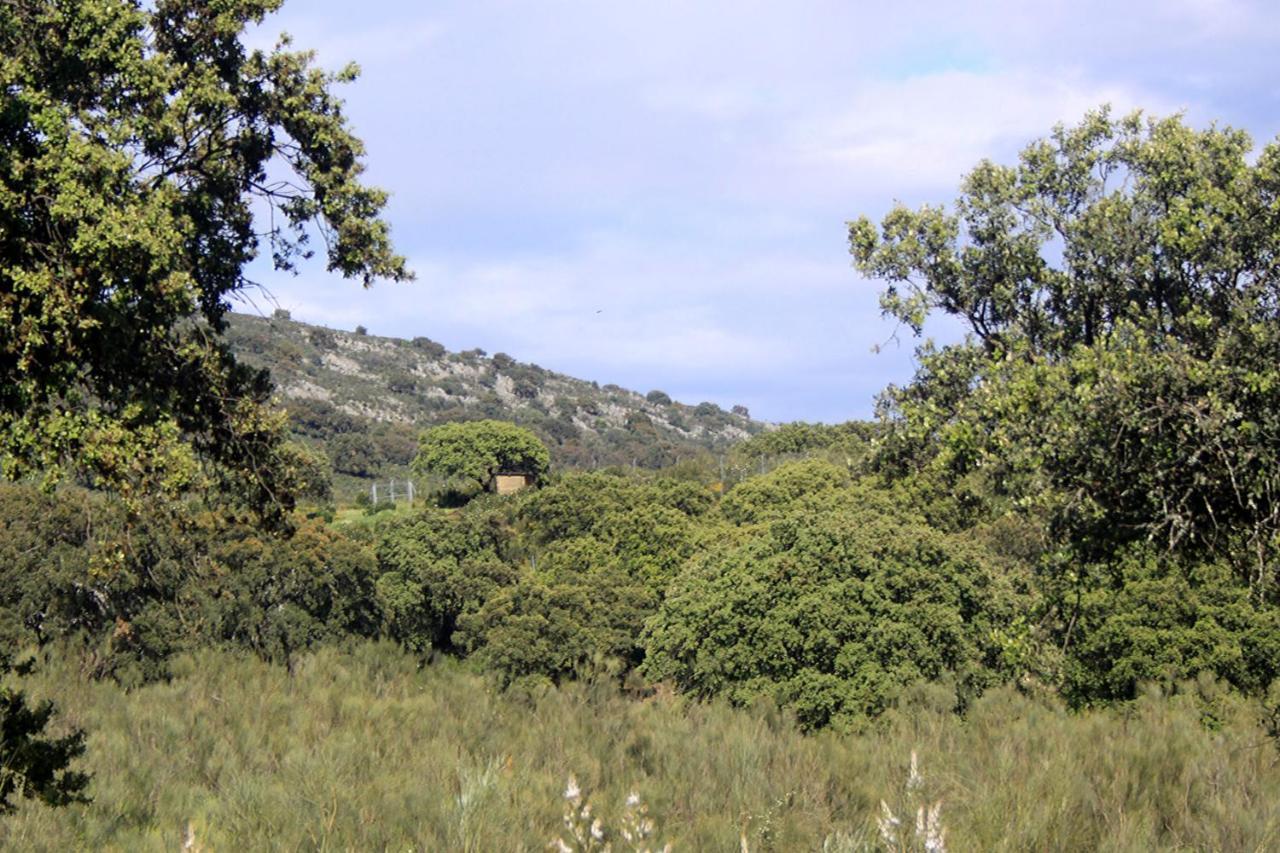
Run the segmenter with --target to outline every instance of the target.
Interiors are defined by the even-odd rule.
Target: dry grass
[[[111,684],[85,682],[55,660],[29,681],[30,693],[59,701],[63,721],[90,731],[87,767],[94,773],[93,804],[56,811],[30,805],[0,823],[0,847],[33,850],[176,850],[190,837],[195,849],[370,850],[540,850],[565,833],[565,779],[574,773],[604,826],[623,827],[635,795],[675,850],[753,850],[865,850],[882,842],[876,823],[884,800],[909,831],[921,806],[942,801],[948,850],[1098,849],[1267,850],[1280,846],[1280,766],[1253,707],[1203,689],[1171,697],[1151,695],[1127,709],[1077,714],[1009,692],[990,693],[962,721],[919,700],[869,733],[800,735],[785,716],[767,708],[744,711],[665,698],[629,699],[607,684],[577,684],[535,696],[499,694],[483,679],[453,664],[418,671],[413,661],[389,645],[368,643],[347,653],[326,650],[299,662],[295,674],[242,656],[209,652],[184,661],[184,676],[127,694]],[[920,781],[912,782],[906,757],[918,750]]]

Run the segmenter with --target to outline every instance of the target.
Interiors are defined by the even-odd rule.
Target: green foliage
[[[1135,698],[1144,683],[1175,684],[1208,672],[1243,692],[1261,696],[1280,675],[1280,611],[1261,605],[1231,575],[1230,568],[1220,564],[1172,565],[1143,547],[1087,583],[1078,603],[1071,608],[1072,627],[1063,681],[1063,695],[1077,704]]]
[[[512,586],[499,589],[477,610],[461,620],[463,642],[472,650],[476,660],[507,684],[533,675],[542,679],[559,679],[576,674],[589,664],[618,662],[633,667],[640,656],[636,628],[654,609],[655,597],[651,590],[626,572],[618,559],[596,542],[574,542],[547,555],[543,574],[527,574]]]
[[[314,520],[296,520],[293,535],[265,534],[255,526],[206,512],[165,509],[139,517],[98,495],[66,489],[47,496],[27,486],[0,486],[0,639],[8,649],[76,640],[87,672],[131,684],[166,677],[175,652],[219,642],[249,648],[268,658],[288,660],[293,653],[319,643],[377,634],[382,624],[374,593],[375,565],[371,551]]]
[[[774,519],[793,513],[802,505],[825,504],[840,490],[850,485],[851,479],[848,469],[820,460],[808,460],[784,465],[767,474],[744,481],[727,493],[719,506],[725,518],[736,524],[747,524]]]
[[[499,472],[516,472],[531,475],[537,480],[546,475],[551,459],[546,448],[531,431],[506,422],[483,420],[440,425],[424,432],[420,440],[419,453],[412,463],[415,471],[448,479],[466,481],[482,490],[489,490]]]
[[[212,578],[202,583],[198,594],[205,599],[209,633],[227,644],[250,649],[266,659],[290,662],[294,653],[325,643],[337,643],[351,636],[376,637],[383,625],[375,594],[375,558],[370,551],[314,519],[301,522],[289,538],[265,536],[243,525],[216,531],[208,549],[215,568]]]
[[[645,398],[651,404],[664,406],[671,405],[672,401],[671,397],[663,391],[655,389],[648,392]]]
[[[850,247],[861,272],[886,282],[883,310],[918,333],[929,312],[955,315],[969,327],[966,341],[939,349],[927,343],[918,352],[920,368],[909,387],[888,389],[881,402],[890,425],[875,458],[880,470],[927,485],[916,495],[951,493],[950,505],[930,518],[955,529],[1014,508],[1045,531],[1037,577],[1037,639],[1061,649],[1063,671],[1051,677],[1076,704],[1133,698],[1143,680],[1188,678],[1202,671],[1259,696],[1276,674],[1271,661],[1280,594],[1280,300],[1272,259],[1280,252],[1280,144],[1253,153],[1248,135],[1222,126],[1197,131],[1176,118],[1113,117],[1106,108],[1027,147],[1014,166],[981,162],[967,178],[953,210],[895,208],[877,227],[865,218],[850,224]]]
[[[693,484],[600,472],[570,474],[512,501],[481,499],[449,514],[431,508],[388,529],[381,537],[379,595],[394,636],[416,651],[445,650],[469,655],[508,683],[531,676],[559,679],[601,662],[633,668],[641,658],[639,626],[655,611],[662,594],[703,535],[697,521],[712,507],[711,494]]]
[[[447,351],[443,345],[424,336],[419,336],[414,338],[411,342],[414,348],[433,358],[439,358],[445,355]]]
[[[647,626],[645,672],[703,696],[724,696],[741,705],[766,697],[794,710],[802,724],[812,729],[832,723],[852,724],[882,712],[906,687],[918,681],[949,681],[964,702],[1001,678],[990,632],[1013,615],[1015,602],[977,548],[928,528],[924,521],[895,507],[888,494],[865,487],[836,491],[835,469],[821,491],[792,494],[790,486],[807,475],[822,474],[824,462],[789,465],[767,477],[775,489],[760,489],[761,497],[781,497],[781,505],[760,500],[765,509],[743,520],[767,522],[742,529],[726,543],[697,555],[668,591],[663,605]]]
[[[478,609],[500,588],[515,582],[516,572],[503,558],[508,536],[501,527],[499,518],[485,507],[475,503],[464,512],[446,514],[430,510],[390,526],[378,543],[379,576],[377,582],[378,601],[385,613],[391,635],[411,649],[423,654],[433,649],[454,650],[458,644],[454,636],[460,617]]]
[[[381,460],[371,437],[363,433],[349,433],[336,436],[329,443],[333,468],[335,472],[361,477],[373,477],[378,473]]]
[[[258,252],[264,229],[277,268],[292,269],[307,249],[308,228],[324,233],[329,269],[364,281],[409,277],[378,216],[386,195],[360,183],[362,143],[352,134],[332,87],[355,78],[354,67],[332,75],[314,68],[310,52],[246,49],[241,35],[279,5],[278,0],[233,0],[213,7],[189,0],[142,4],[121,0],[71,4],[23,0],[0,6],[0,360],[0,471],[12,478],[38,473],[52,479],[69,470],[120,490],[128,498],[157,491],[177,493],[214,478],[269,515],[287,510],[297,477],[280,452],[284,422],[266,406],[271,389],[265,375],[239,365],[219,337],[230,297],[245,286],[242,269]],[[272,208],[271,226],[255,228],[254,205]]]
[[[759,433],[734,448],[734,453],[748,459],[757,459],[765,457],[796,456],[821,451],[838,451],[855,458],[861,455],[863,446],[873,437],[877,430],[875,424],[859,421],[854,421],[838,425],[812,424],[801,422],[783,424],[779,428]]]
[[[1025,149],[1015,167],[982,162],[966,179],[954,211],[896,208],[877,229],[865,218],[850,225],[850,244],[859,269],[888,283],[882,301],[885,311],[917,331],[931,310],[952,314],[967,323],[972,337],[961,345],[921,352],[921,370],[910,388],[890,390],[884,403],[897,423],[888,454],[960,473],[981,469],[1018,499],[1043,505],[1059,541],[1083,562],[1105,561],[1134,542],[1160,539],[1172,553],[1195,559],[1227,559],[1259,596],[1276,597],[1280,528],[1280,299],[1270,260],[1280,249],[1280,146],[1272,144],[1251,157],[1249,137],[1230,128],[1190,129],[1179,119],[1147,120],[1137,113],[1117,120],[1103,109]]]

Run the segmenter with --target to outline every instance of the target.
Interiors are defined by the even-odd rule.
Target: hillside
[[[657,468],[732,445],[766,429],[766,424],[751,419],[743,408],[729,412],[712,403],[682,404],[655,390],[646,394],[562,375],[497,352],[491,356],[479,349],[454,354],[425,336],[407,340],[331,329],[298,322],[279,311],[271,317],[231,314],[227,336],[238,356],[247,363],[270,370],[297,435],[325,447],[337,474],[355,477],[381,477],[400,473],[416,451],[416,437],[423,428],[447,421],[487,418],[510,420],[534,430],[551,450],[554,465],[584,468],[619,465]]]

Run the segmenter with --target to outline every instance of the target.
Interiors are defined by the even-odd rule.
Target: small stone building
[[[495,475],[493,479],[493,491],[499,495],[507,495],[514,494],[533,484],[536,480],[533,475],[521,472],[505,471]]]

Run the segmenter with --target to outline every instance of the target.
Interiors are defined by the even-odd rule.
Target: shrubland
[[[17,482],[0,487],[0,804],[4,844],[43,849],[189,846],[532,848],[587,823],[586,803],[695,849],[899,848],[913,805],[934,850],[944,821],[957,848],[1263,849],[1276,845],[1280,719],[1280,288],[1280,147],[1253,154],[1244,133],[1099,111],[1027,148],[1014,166],[979,163],[952,209],[932,205],[850,223],[850,247],[860,272],[885,283],[884,311],[918,334],[933,311],[962,320],[968,335],[942,347],[923,342],[914,379],[883,394],[878,424],[790,425],[723,449],[720,438],[750,435],[748,416],[607,386],[576,400],[547,371],[475,350],[445,359],[427,338],[404,344],[426,358],[407,366],[367,334],[313,329],[282,347],[297,380],[325,363],[360,374],[336,349],[370,352],[393,394],[422,401],[468,396],[462,376],[493,387],[465,416],[414,437],[390,425],[372,429],[306,386],[290,444],[266,374],[238,362],[222,333],[246,263],[265,241],[283,270],[308,254],[309,228],[325,233],[329,268],[364,281],[410,276],[378,216],[386,195],[361,183],[361,150],[330,87],[355,75],[318,72],[308,52],[246,50],[239,36],[278,4],[233,0],[213,10],[172,2],[0,5],[5,151],[0,236],[0,473]],[[336,513],[330,472],[366,476],[390,460],[457,484],[402,510]],[[489,494],[496,474],[514,466],[538,485],[508,498]],[[634,451],[628,468],[572,470],[601,447]],[[253,230],[253,205],[267,204],[283,219],[264,234]],[[506,400],[519,400],[525,427],[494,420]],[[301,181],[263,184],[277,165]]]

